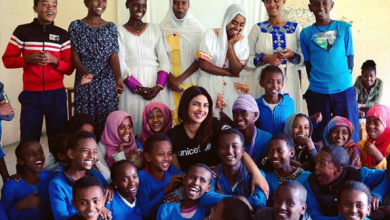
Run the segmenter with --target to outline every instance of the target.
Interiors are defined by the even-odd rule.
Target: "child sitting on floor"
[[[331,119],[327,125],[324,130],[323,139],[323,143],[326,145],[335,145],[343,147],[347,151],[350,158],[350,162],[349,165],[358,167],[359,168],[361,167],[360,152],[355,142],[351,139],[354,129],[352,123],[346,118],[340,116],[336,116]]]
[[[222,162],[222,163],[216,166],[215,170],[217,177],[215,185],[216,190],[214,191],[227,195],[244,196],[255,210],[266,205],[266,195],[257,187],[252,195],[251,192],[251,186],[252,176],[244,165],[241,160],[244,152],[245,151],[243,145],[244,137],[238,130],[234,129],[222,130],[219,136],[219,143],[218,154]],[[260,170],[260,171],[264,177],[264,173]]]
[[[147,139],[144,146],[144,155],[146,163],[146,167],[138,172],[140,184],[137,195],[137,198],[141,207],[141,212],[145,218],[153,218],[156,214],[159,207],[163,201],[165,195],[166,195],[177,187],[179,183],[181,183],[185,174],[171,165],[172,161],[172,147],[170,139],[165,134],[154,134]]]
[[[251,220],[311,220],[310,215],[306,211],[307,206],[306,203],[307,192],[303,185],[296,181],[290,180],[286,180],[280,184],[276,190],[273,200],[273,208],[268,208],[259,210],[252,216]]]
[[[366,216],[370,215],[371,207],[371,203],[372,197],[369,188],[361,182],[352,181],[348,181],[342,185],[339,191],[338,202],[338,206],[341,216],[339,216],[338,220],[347,220],[351,219],[358,220],[369,220]]]
[[[356,167],[348,166],[349,162],[349,156],[345,149],[338,146],[331,145],[323,147],[321,151],[318,153],[316,161],[315,173],[312,173],[304,184],[308,192],[307,202],[308,206],[308,212],[313,219],[326,219],[333,216],[335,220],[339,214],[337,203],[337,192],[345,181],[356,181],[364,183],[368,187],[373,189],[371,193],[373,198],[372,204],[375,210],[378,206],[379,202],[387,191],[389,183],[384,170],[364,168],[358,169]]]
[[[51,171],[54,173],[60,172],[62,171],[64,167],[69,166],[71,160],[70,159],[67,155],[67,143],[71,135],[66,133],[62,133],[57,135],[48,141],[49,143],[49,150],[53,156],[55,160],[55,163],[50,165],[45,165],[44,169],[47,170]]]
[[[276,190],[281,183],[288,180],[293,180],[297,181],[302,184],[307,181],[308,176],[310,175],[310,171],[306,171],[299,167],[295,167],[291,165],[291,160],[294,156],[295,152],[294,147],[294,143],[291,137],[284,133],[280,133],[273,136],[269,143],[268,150],[268,160],[273,165],[274,170],[265,174],[268,183],[270,188],[270,194],[267,206],[271,206],[272,202],[273,195],[275,194]]]
[[[72,192],[73,198],[72,203],[74,207],[79,213],[79,215],[75,215],[67,220],[102,220],[106,219],[101,216],[104,205],[105,200],[104,195],[104,190],[101,182],[96,178],[92,176],[85,176],[76,181],[73,186]],[[108,215],[109,219],[111,219],[111,215]]]
[[[289,116],[295,113],[295,107],[294,100],[287,96],[280,94],[283,87],[284,81],[284,76],[282,71],[279,67],[270,65],[264,68],[261,73],[260,86],[264,88],[266,94],[255,100],[259,108],[260,116],[256,122],[257,127],[272,134],[272,135],[283,132],[284,127],[286,121]],[[272,120],[272,123],[269,121]]]
[[[85,176],[93,176],[99,179],[104,186],[107,185],[106,181],[100,172],[91,169],[97,157],[97,144],[95,140],[95,137],[92,133],[84,131],[78,131],[71,135],[67,144],[67,154],[71,161],[70,166],[63,170],[53,178],[49,185],[50,203],[51,201],[53,214],[56,220],[65,220],[79,212],[73,207],[71,200],[73,199],[72,192],[72,187],[75,181]],[[107,200],[111,202],[113,189],[106,187],[105,196],[109,194]]]
[[[199,220],[204,218],[206,213],[206,209],[199,206],[199,200],[205,193],[209,192],[211,188],[212,172],[209,167],[203,164],[196,164],[191,166],[188,170],[186,175],[183,180],[184,190],[184,199],[179,203],[165,203],[159,207],[157,216],[157,220],[172,219],[183,219]]]
[[[32,141],[28,141],[19,143],[15,150],[15,154],[17,159],[17,173],[24,177],[20,181],[16,181],[13,179],[6,181],[2,189],[2,195],[1,202],[10,220],[29,219],[42,219],[51,216],[50,207],[48,186],[53,176],[52,172],[48,171],[43,171],[45,160],[45,156],[42,147],[36,140]]]
[[[105,206],[112,212],[113,219],[118,220],[124,220],[128,219],[137,220],[142,220],[142,215],[140,207],[136,197],[139,185],[139,179],[137,171],[137,168],[133,162],[126,160],[122,160],[113,164],[111,168],[111,178],[116,189],[114,195],[113,200]]]

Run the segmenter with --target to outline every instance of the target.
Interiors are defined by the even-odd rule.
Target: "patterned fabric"
[[[102,134],[107,116],[112,112],[118,109],[118,101],[114,74],[109,62],[110,56],[118,52],[119,48],[118,41],[118,32],[114,23],[110,22],[100,27],[89,27],[80,20],[76,20],[71,23],[69,29],[71,37],[72,49],[79,53],[81,62],[83,66],[89,73],[93,75],[93,81],[82,86],[80,83],[81,74],[77,73],[75,79],[74,113],[85,113],[91,115],[97,123],[97,135]]]

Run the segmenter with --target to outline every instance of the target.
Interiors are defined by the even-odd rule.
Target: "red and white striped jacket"
[[[2,58],[5,68],[23,68],[23,91],[45,91],[58,89],[64,87],[63,80],[65,75],[63,74],[70,75],[74,70],[71,59],[71,48],[70,37],[67,31],[54,25],[54,22],[48,25],[40,25],[36,18],[32,23],[20,25],[16,28]],[[25,61],[25,57],[33,53],[42,51],[47,51],[57,58],[59,62],[57,67],[52,64],[48,65],[26,64]]]

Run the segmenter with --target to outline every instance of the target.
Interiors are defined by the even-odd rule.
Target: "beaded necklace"
[[[296,170],[290,175],[286,177],[283,177],[278,174],[276,170],[274,170],[274,172],[279,183],[281,183],[288,180],[297,180],[301,173],[302,173],[303,169],[299,167],[298,168],[293,166],[291,167]]]

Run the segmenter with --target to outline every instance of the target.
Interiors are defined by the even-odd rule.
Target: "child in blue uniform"
[[[15,150],[17,161],[17,172],[24,177],[18,182],[13,179],[6,182],[2,190],[2,197],[1,202],[10,220],[39,219],[43,219],[46,217],[51,215],[50,208],[48,185],[52,178],[53,174],[49,171],[43,171],[43,167],[45,162],[45,156],[41,145],[36,141],[29,141],[25,142],[21,142]]]
[[[139,185],[139,179],[137,171],[137,168],[133,162],[126,160],[120,160],[122,161],[115,162],[111,168],[111,178],[116,189],[114,195],[113,200],[105,206],[112,212],[113,219],[118,220],[125,220],[129,219],[136,220],[142,220],[142,215],[140,207],[136,197]]]
[[[339,146],[329,145],[331,146],[324,146],[317,156],[316,163],[315,172],[310,175],[307,182],[303,183],[308,193],[307,200],[308,208],[307,210],[313,219],[337,219],[339,214],[337,203],[337,193],[345,181],[358,181],[373,189],[371,193],[374,207],[378,207],[379,202],[388,190],[389,184],[388,178],[386,176],[385,170],[371,169],[364,167],[358,170],[356,167],[348,166],[349,162],[349,156],[345,149]]]
[[[65,220],[79,212],[73,207],[71,200],[73,199],[72,192],[72,187],[75,181],[85,176],[93,176],[99,179],[105,187],[107,185],[106,181],[102,175],[97,171],[91,169],[96,160],[97,150],[97,145],[95,137],[92,133],[84,131],[79,131],[72,134],[67,144],[67,156],[71,159],[70,166],[64,169],[53,178],[49,185],[50,203],[51,201],[53,214],[56,220]],[[106,195],[110,192],[113,193],[112,189],[106,187]],[[110,201],[111,197],[106,199]]]
[[[268,150],[268,161],[273,165],[274,170],[266,173],[266,178],[270,188],[270,198],[268,206],[272,203],[272,199],[279,185],[283,182],[287,180],[293,180],[297,181],[302,184],[307,181],[308,176],[310,175],[310,171],[306,171],[299,167],[295,167],[291,165],[291,160],[294,156],[295,152],[293,139],[289,135],[282,133],[280,133],[273,136],[269,143]]]
[[[367,186],[360,182],[353,181],[349,181],[344,183],[340,189],[339,192],[338,207],[341,215],[338,218],[338,220],[351,219],[351,218],[361,220],[370,220],[366,217],[370,214],[372,197],[370,191]]]
[[[188,170],[186,175],[183,181],[184,189],[184,199],[179,203],[165,203],[160,206],[157,216],[157,220],[172,219],[179,219],[183,220],[187,219],[192,220],[199,220],[204,218],[206,213],[206,208],[200,207],[198,203],[200,198],[211,189],[212,172],[208,166],[204,164],[196,164],[191,166]]]
[[[228,129],[221,131],[219,138],[219,143],[218,154],[222,162],[221,164],[217,165],[215,171],[217,175],[217,179],[215,184],[216,192],[220,192],[226,195],[244,196],[253,207],[255,210],[266,205],[266,195],[257,187],[252,195],[251,192],[251,186],[252,176],[242,162],[242,156],[245,150],[243,145],[244,139],[243,135],[237,129]],[[260,170],[260,171],[264,177],[264,173]]]
[[[280,94],[284,84],[284,76],[282,70],[278,67],[270,65],[263,69],[261,73],[260,82],[260,86],[264,88],[266,94],[255,100],[259,108],[260,116],[255,123],[256,127],[257,127],[272,134],[272,135],[283,132],[286,120],[291,115],[295,113],[295,107],[294,100],[287,96]]]
[[[102,217],[104,210],[104,203],[105,199],[103,193],[104,195],[104,190],[102,184],[99,179],[92,176],[85,176],[76,181],[73,186],[72,192],[73,198],[72,203],[74,207],[79,213],[79,215],[75,215],[67,220],[101,220],[108,219]],[[112,217],[109,213],[104,217],[108,217],[110,220]]]
[[[141,207],[141,212],[145,218],[154,217],[166,194],[170,192],[177,187],[184,177],[185,174],[171,165],[172,159],[172,147],[170,139],[165,134],[154,134],[147,139],[144,146],[144,155],[146,162],[146,167],[138,172],[140,185],[137,194],[137,198]]]

